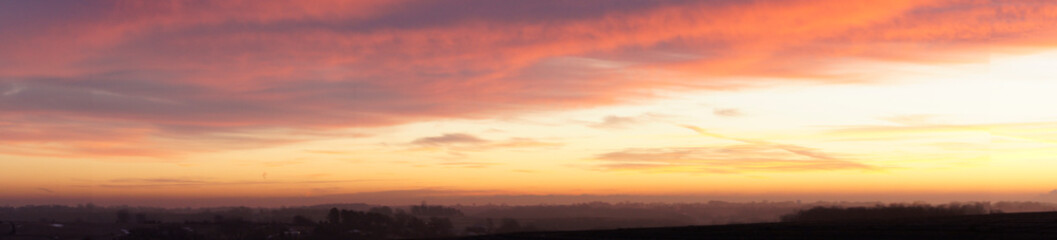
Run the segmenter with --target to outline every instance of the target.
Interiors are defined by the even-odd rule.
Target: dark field
[[[941,217],[893,219],[888,220],[826,221],[771,223],[676,227],[664,228],[644,228],[590,231],[540,232],[467,237],[459,239],[622,239],[1057,239],[1057,212],[1041,212],[1037,213],[1018,213]]]

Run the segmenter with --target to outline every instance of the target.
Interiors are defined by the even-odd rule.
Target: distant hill
[[[793,222],[680,227],[624,229],[612,230],[518,233],[458,238],[468,240],[527,239],[722,239],[1057,239],[1057,212],[1037,212],[937,217],[905,218],[876,220]]]

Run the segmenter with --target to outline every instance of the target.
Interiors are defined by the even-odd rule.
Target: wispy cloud
[[[717,116],[726,117],[733,117],[742,116],[743,114],[739,109],[733,108],[717,108],[713,110],[713,114]]]
[[[448,161],[446,162],[439,163],[439,165],[448,167],[469,168],[485,168],[497,165],[500,163],[488,162],[480,162],[458,161]]]
[[[561,143],[545,142],[529,138],[513,138],[506,140],[499,141],[491,140],[487,140],[473,135],[462,133],[447,133],[440,136],[430,137],[424,137],[416,139],[410,142],[411,145],[421,147],[441,147],[454,150],[477,151],[500,148],[525,148],[552,147],[561,146]]]
[[[478,144],[487,143],[488,141],[484,140],[472,135],[461,133],[448,133],[440,136],[434,137],[425,137],[414,140],[410,143],[418,145],[437,146],[449,145],[470,144]]]
[[[360,135],[341,131],[319,132],[311,130],[280,128],[204,127],[170,126],[162,128],[132,121],[113,121],[53,115],[45,116],[24,115],[20,116],[0,114],[0,135],[5,135],[0,140],[0,154],[13,155],[95,159],[114,161],[159,161],[164,162],[177,161],[187,155],[196,153],[261,148],[276,146],[321,138],[355,137]]]
[[[556,142],[550,142],[540,141],[535,139],[529,138],[512,138],[505,141],[496,142],[486,147],[495,148],[529,148],[552,147],[558,147],[564,145]]]
[[[462,133],[448,133],[440,136],[419,138],[414,140],[409,143],[413,150],[426,151],[444,151],[445,155],[437,157],[445,161],[438,163],[440,166],[451,167],[474,168],[485,168],[501,164],[491,161],[475,160],[471,160],[473,152],[500,150],[523,149],[551,148],[562,146],[562,144],[553,142],[545,142],[529,138],[511,138],[507,140],[487,140],[473,135]]]
[[[304,152],[317,154],[336,155],[342,155],[351,154],[351,152],[343,151],[323,150],[304,150]]]
[[[145,183],[168,184],[195,184],[206,183],[208,181],[185,178],[124,178],[120,179],[113,179],[109,182],[118,183]]]
[[[832,160],[836,158],[830,155],[810,148],[795,145],[771,143],[767,141],[755,139],[750,139],[729,137],[722,135],[706,131],[706,130],[699,127],[687,125],[683,125],[683,127],[693,130],[701,135],[723,139],[731,140],[754,145],[779,149],[795,154],[816,159]]]
[[[671,148],[629,149],[597,155],[595,159],[604,162],[597,166],[603,170],[638,170],[652,172],[728,173],[771,172],[857,170],[873,171],[881,168],[848,160],[834,159],[821,159],[809,158],[783,151],[776,151],[772,148],[753,145],[736,145],[734,146],[691,148]]]
[[[856,170],[872,171],[882,169],[879,167],[837,157],[819,150],[795,145],[774,143],[761,140],[730,137],[710,132],[695,126],[683,125],[683,127],[693,130],[701,135],[740,142],[740,144],[710,147],[676,148],[634,148],[597,155],[594,159],[603,162],[596,167],[602,170],[636,170],[656,172],[728,173],[809,171]]]
[[[1007,138],[1046,143],[1057,143],[1057,136],[1051,133],[1057,130],[1057,122],[1023,122],[1021,123],[1000,123],[978,124],[907,124],[896,126],[870,125],[856,126],[835,126],[826,134],[846,140],[906,139],[912,137],[920,138],[924,136],[949,133],[964,133]]]
[[[269,167],[281,167],[285,166],[301,164],[307,162],[307,160],[305,159],[293,159],[291,160],[270,161],[261,163],[263,165]]]
[[[598,128],[623,128],[632,126],[640,122],[639,118],[634,117],[623,117],[610,115],[605,117],[601,122],[588,125],[591,127]]]
[[[601,122],[590,123],[588,126],[593,128],[608,129],[619,129],[635,127],[641,124],[646,124],[657,121],[663,120],[666,116],[661,114],[653,113],[645,113],[640,115],[630,116],[624,116],[610,115],[603,118]]]
[[[231,185],[281,185],[286,184],[309,185],[325,184],[346,183],[370,181],[377,181],[367,179],[345,180],[285,180],[281,179],[265,180],[239,181],[218,181],[205,179],[189,178],[123,178],[119,179],[111,179],[109,183],[96,185],[94,186],[109,188],[145,188],[168,187],[201,187]]]

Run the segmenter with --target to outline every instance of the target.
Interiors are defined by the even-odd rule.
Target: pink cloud
[[[857,58],[928,63],[939,61],[985,61],[988,49],[1053,47],[1057,33],[1050,25],[1057,20],[1057,5],[1043,1],[992,2],[988,1],[890,1],[866,3],[850,1],[765,1],[737,2],[707,1],[505,2],[463,0],[456,2],[341,1],[302,3],[282,1],[166,2],[6,2],[0,13],[0,122],[21,125],[38,132],[50,132],[54,125],[28,121],[22,116],[56,116],[81,124],[112,122],[135,124],[135,130],[103,124],[93,127],[131,133],[106,136],[94,133],[93,141],[142,141],[123,138],[181,140],[173,135],[195,134],[204,138],[219,132],[282,128],[319,131],[338,128],[383,126],[441,118],[484,118],[525,110],[583,108],[651,97],[649,89],[729,89],[746,87],[747,83],[712,80],[683,81],[655,76],[725,76],[775,76],[806,81],[846,83],[851,80],[826,73],[832,59]],[[74,133],[43,133],[18,139],[47,138],[72,146],[86,136],[66,136]],[[599,63],[553,64],[567,58],[595,59]],[[114,150],[107,154],[140,153]]]

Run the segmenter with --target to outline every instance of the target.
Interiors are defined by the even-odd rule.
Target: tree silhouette
[[[341,218],[341,214],[337,208],[331,208],[327,216],[329,223],[336,224],[340,223]]]
[[[879,205],[870,208],[864,207],[852,207],[848,208],[840,207],[816,207],[780,217],[783,222],[809,221],[830,221],[876,219],[888,219],[911,218],[967,215],[980,214],[986,214],[990,212],[987,206],[983,203],[969,204],[959,204],[953,203],[951,204],[938,206],[891,204],[887,206]]]
[[[449,218],[445,218],[431,217],[427,225],[431,236],[428,237],[447,237],[452,235],[452,229],[454,228],[452,223]]]
[[[515,219],[509,218],[505,218],[501,220],[500,226],[497,230],[496,228],[496,233],[505,233],[516,232],[521,231],[521,227],[519,222]]]
[[[129,211],[126,209],[121,209],[116,212],[117,220],[118,223],[128,223],[131,216],[130,215]]]
[[[293,218],[293,222],[291,222],[295,225],[301,225],[303,226],[312,225],[315,223],[310,219],[301,215],[295,215]]]

